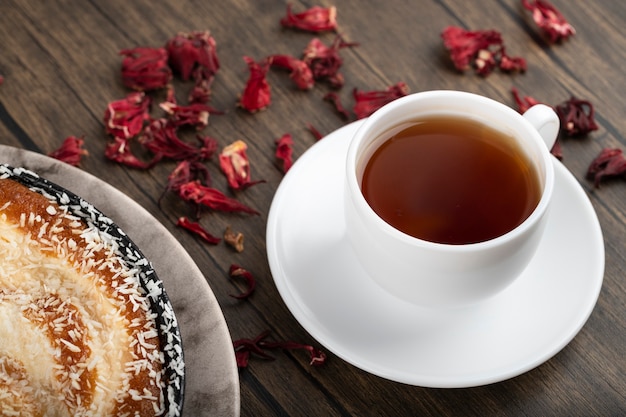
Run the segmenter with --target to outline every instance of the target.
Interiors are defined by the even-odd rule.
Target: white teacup
[[[410,95],[396,100],[381,108],[366,120],[353,137],[348,150],[346,169],[345,213],[348,237],[358,258],[371,277],[385,290],[400,298],[425,307],[446,308],[469,305],[491,297],[509,286],[523,271],[532,259],[541,240],[554,187],[553,161],[550,152],[559,132],[559,118],[550,107],[542,105],[532,106],[523,116],[506,105],[478,95],[455,91],[430,91]],[[527,155],[538,175],[542,195],[535,209],[520,225],[500,236],[479,243],[457,244],[436,243],[411,236],[395,228],[378,216],[368,203],[361,190],[362,176],[370,156],[398,128],[419,119],[433,116],[450,116],[476,120],[513,138]]]

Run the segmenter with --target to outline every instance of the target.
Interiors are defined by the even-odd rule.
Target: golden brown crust
[[[111,402],[110,414],[153,415],[162,407],[161,360],[159,341],[154,320],[138,287],[132,272],[116,252],[91,234],[84,223],[47,198],[10,179],[0,179],[0,221],[9,232],[0,235],[0,245],[12,246],[12,230],[33,242],[27,251],[41,251],[41,263],[46,263],[47,256],[54,265],[64,265],[69,269],[59,274],[77,288],[76,293],[60,295],[53,290],[32,297],[15,286],[26,285],[14,277],[0,276],[0,300],[28,300],[28,304],[20,307],[24,319],[44,332],[54,353],[56,386],[62,388],[63,401],[69,415],[89,415],[89,410],[103,410],[102,404],[93,404],[94,400]],[[102,393],[110,375],[102,375],[100,369],[111,372],[120,367],[119,386],[115,392]],[[0,406],[4,406],[2,373],[14,368],[0,368]],[[9,363],[12,359],[5,356],[0,341],[0,362]],[[99,318],[92,315],[98,311],[105,311],[110,316]],[[119,331],[111,321],[123,323],[123,331]],[[116,333],[112,336],[103,334],[109,327]],[[92,306],[94,299],[103,303],[104,307]],[[115,346],[101,347],[110,340],[115,341]],[[46,286],[45,279],[35,284],[38,288]],[[104,356],[111,363],[101,363]],[[77,278],[90,282],[75,282]],[[1,266],[7,259],[0,259]],[[114,363],[117,357],[122,363]]]

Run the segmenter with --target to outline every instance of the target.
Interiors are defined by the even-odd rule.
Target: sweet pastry
[[[87,203],[63,191],[51,192],[34,173],[0,165],[0,408],[2,415],[65,416],[139,416],[176,415],[180,410],[172,405],[182,390],[183,361],[178,328],[171,309],[149,263],[113,223]]]

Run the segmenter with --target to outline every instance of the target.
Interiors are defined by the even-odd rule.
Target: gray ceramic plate
[[[205,278],[187,252],[162,224],[129,197],[104,182],[82,170],[40,154],[11,147],[0,145],[0,162],[16,167],[23,167],[32,171],[44,178],[63,187],[87,201],[112,220],[124,231],[151,262],[173,306],[182,334],[185,364],[185,386],[183,416],[238,416],[240,407],[238,373],[231,340],[223,314]]]

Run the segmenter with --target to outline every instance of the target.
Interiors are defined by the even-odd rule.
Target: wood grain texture
[[[273,104],[265,111],[251,115],[235,107],[248,75],[242,55],[257,59],[276,53],[298,55],[314,35],[280,28],[278,21],[285,14],[286,2],[277,0],[185,1],[65,1],[5,0],[0,5],[0,73],[5,79],[0,88],[0,142],[46,154],[57,147],[67,135],[84,136],[89,154],[80,167],[113,185],[149,210],[182,243],[204,273],[223,310],[233,339],[250,337],[270,328],[273,337],[317,345],[289,312],[273,284],[265,252],[265,225],[272,197],[283,176],[274,157],[274,141],[287,131],[294,136],[294,158],[300,156],[316,141],[305,126],[309,122],[325,135],[346,124],[321,97],[330,90],[323,82],[307,93],[296,90],[284,71],[269,72]],[[483,387],[453,390],[420,388],[391,382],[361,371],[329,353],[327,366],[312,369],[304,352],[276,352],[276,361],[254,360],[249,368],[240,372],[242,416],[307,416],[502,415],[512,416],[557,415],[626,415],[626,180],[609,181],[596,190],[584,176],[589,163],[605,146],[626,149],[626,31],[626,2],[603,0],[593,2],[553,0],[577,30],[575,37],[557,46],[546,43],[519,1],[407,0],[338,0],[319,4],[337,6],[341,34],[360,46],[341,49],[345,85],[338,93],[346,107],[352,107],[352,89],[376,90],[404,80],[413,92],[434,89],[457,89],[479,93],[514,106],[511,87],[553,106],[575,95],[595,104],[599,129],[584,138],[563,138],[563,162],[585,189],[600,219],[606,245],[606,273],[598,304],[582,331],[564,350],[540,367],[510,380]],[[161,46],[178,31],[210,30],[217,41],[221,67],[213,87],[212,105],[227,112],[222,116],[213,115],[205,133],[217,139],[221,147],[241,138],[248,144],[253,179],[265,179],[264,183],[232,195],[261,212],[259,216],[212,213],[202,218],[203,226],[219,236],[228,224],[245,235],[245,250],[240,255],[224,244],[209,246],[174,225],[178,216],[194,214],[171,194],[157,204],[174,163],[162,163],[148,171],[131,170],[107,161],[103,155],[106,142],[102,119],[107,103],[128,93],[120,81],[120,50],[137,46]],[[470,29],[498,29],[503,35],[509,54],[523,56],[529,63],[525,74],[494,73],[487,78],[455,72],[439,36],[447,25],[458,25]],[[243,303],[228,296],[241,290],[240,282],[228,279],[227,270],[234,262],[253,272],[259,284],[253,297]],[[226,183],[214,160],[209,164],[215,187],[226,190]],[[294,9],[301,10],[316,3],[294,1]],[[318,36],[328,44],[335,35],[323,34]],[[186,86],[179,84],[181,101]]]

